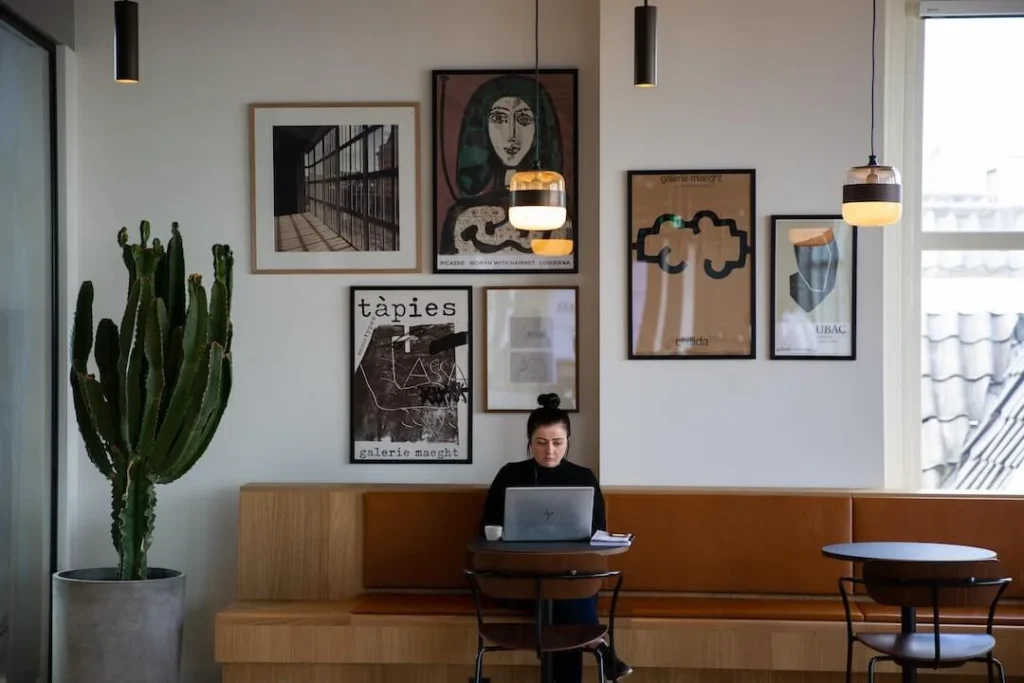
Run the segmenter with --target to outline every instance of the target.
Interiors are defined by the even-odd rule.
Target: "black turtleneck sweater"
[[[564,459],[555,467],[545,467],[538,465],[533,458],[506,464],[497,473],[489,489],[478,533],[483,534],[483,527],[489,525],[503,526],[505,499],[505,490],[510,487],[553,486],[590,486],[595,489],[592,530],[607,530],[603,496],[596,477],[589,468],[575,464]]]

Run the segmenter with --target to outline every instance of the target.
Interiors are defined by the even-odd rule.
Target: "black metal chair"
[[[873,683],[877,662],[890,661],[902,667],[937,669],[958,668],[972,662],[986,663],[988,667],[988,682],[995,683],[994,669],[998,669],[1000,682],[1006,682],[1003,664],[992,655],[996,642],[992,632],[995,613],[1000,598],[1012,579],[1005,576],[998,560],[965,563],[868,562],[863,565],[862,577],[843,577],[838,581],[846,618],[847,638],[846,683],[851,683],[853,647],[856,641],[880,654],[871,658],[868,667],[868,683]],[[850,606],[851,596],[846,590],[847,583],[855,594],[857,585],[863,586],[865,594],[876,604],[909,609],[927,608],[931,610],[932,633],[918,633],[854,632]],[[941,632],[940,608],[978,608],[988,607],[985,633]]]
[[[614,657],[614,621],[622,577],[621,571],[599,569],[591,570],[539,571],[516,569],[468,569],[463,571],[469,583],[474,600],[478,625],[478,647],[475,664],[475,683],[481,682],[483,656],[485,652],[518,650],[535,652],[540,662],[555,652],[580,651],[595,655],[601,683],[606,683],[604,657],[601,647],[607,638],[608,652]],[[615,579],[608,624],[550,624],[552,600],[584,599],[597,595],[607,579]],[[481,596],[501,601],[533,601],[533,622],[486,621]]]

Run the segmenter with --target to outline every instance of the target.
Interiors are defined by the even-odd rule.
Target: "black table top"
[[[829,545],[822,548],[822,553],[825,557],[856,562],[875,561],[914,562],[970,562],[991,560],[997,556],[993,550],[977,547],[949,544],[914,542],[856,542]]]
[[[470,543],[467,548],[471,552],[506,552],[574,554],[591,553],[603,555],[610,555],[619,554],[627,551],[629,547],[625,546],[592,545],[589,541],[569,542],[511,542],[478,540]]]

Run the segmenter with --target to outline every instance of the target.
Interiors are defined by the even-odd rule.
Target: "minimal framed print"
[[[848,224],[838,215],[772,215],[771,220],[771,304],[770,359],[826,360],[831,359],[852,360],[856,358],[856,304],[857,228]]]
[[[488,287],[484,289],[486,325],[485,364],[485,410],[491,412],[529,412],[536,408],[538,395],[552,393],[559,395],[562,409],[572,412],[579,411],[578,350],[578,287]]]
[[[491,70],[436,70],[432,72],[433,151],[432,180],[433,203],[434,271],[440,273],[578,273],[578,194],[577,69],[540,69],[538,79],[532,70]],[[515,229],[508,220],[509,182],[516,171],[533,169],[536,160],[542,169],[559,171],[566,181],[567,220],[562,227],[552,231],[537,232]],[[573,240],[573,250],[568,256],[534,254],[533,239]]]
[[[251,165],[251,256],[253,273],[404,273],[421,271],[419,161],[419,104],[414,102],[391,103],[260,103],[250,105]]]
[[[350,426],[352,463],[401,463],[468,464],[472,462],[472,304],[470,287],[454,286],[414,287],[380,286],[351,288],[351,337]]]
[[[629,359],[750,359],[756,357],[755,256],[755,171],[751,169],[729,170],[641,170],[628,172],[628,352]]]

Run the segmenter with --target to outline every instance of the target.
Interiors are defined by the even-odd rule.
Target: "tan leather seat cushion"
[[[987,623],[988,609],[966,608],[940,608],[940,624],[956,624],[983,625]],[[897,624],[900,620],[900,611],[898,607],[885,606],[866,602],[857,602],[856,607],[866,622],[889,623]],[[1024,604],[1000,604],[997,608],[993,624],[1003,626],[1024,626]],[[930,625],[933,619],[933,610],[920,608],[917,612],[917,622],[919,630]]]
[[[829,600],[746,597],[736,598],[704,597],[656,597],[620,595],[616,610],[616,617],[649,618],[831,621],[843,621],[845,617],[841,601]],[[377,615],[416,615],[473,616],[476,612],[471,594],[435,594],[369,593],[361,596],[352,604],[352,614]],[[513,614],[530,617],[530,610],[513,610],[484,601],[484,615]],[[599,604],[599,612],[606,617],[610,612],[610,596],[602,594]],[[851,617],[859,622],[863,617],[854,610]]]
[[[368,589],[464,588],[468,585],[462,573],[468,566],[466,547],[476,536],[486,494],[484,489],[448,490],[421,490],[368,491],[364,495],[363,585]]]
[[[989,548],[997,553],[1003,569],[1012,580],[1003,597],[1020,597],[1024,596],[1024,521],[1024,499],[973,499],[967,495],[936,498],[911,497],[857,496],[853,500],[854,541],[916,541],[961,544]]]
[[[822,557],[821,546],[851,540],[851,500],[849,495],[806,494],[610,492],[606,494],[611,531],[636,533],[633,545],[627,553],[612,558],[611,565],[624,571],[623,590],[771,594],[838,595],[838,578],[851,572],[851,564]]]

